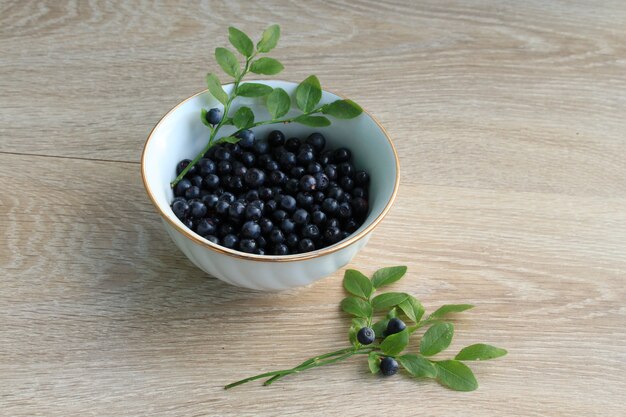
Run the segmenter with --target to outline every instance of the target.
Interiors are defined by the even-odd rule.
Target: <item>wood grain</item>
[[[490,415],[625,415],[626,380],[625,278],[626,272],[626,30],[626,4],[622,1],[431,1],[263,2],[203,2],[184,6],[177,2],[0,1],[0,236],[0,415],[213,415],[217,416],[306,415]],[[182,99],[201,89],[204,73],[213,68],[212,48],[226,43],[226,27],[233,24],[255,34],[272,21],[282,24],[283,38],[275,54],[286,64],[285,79],[297,80],[316,72],[325,87],[352,97],[377,116],[392,136],[401,156],[402,179],[398,202],[351,266],[369,273],[383,265],[408,264],[410,277],[396,287],[417,294],[429,309],[448,302],[471,302],[479,307],[458,317],[452,351],[478,341],[507,347],[509,357],[474,365],[481,389],[470,394],[455,393],[430,382],[372,376],[358,359],[291,377],[267,389],[255,383],[224,392],[223,384],[265,370],[293,366],[306,357],[344,346],[346,319],[337,308],[342,295],[340,273],[304,289],[268,294],[231,287],[198,271],[171,243],[142,188],[138,160],[145,137],[161,115]]]

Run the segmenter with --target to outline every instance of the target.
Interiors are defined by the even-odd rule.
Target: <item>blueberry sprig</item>
[[[409,294],[401,292],[388,292],[375,295],[377,289],[391,284],[401,279],[407,271],[405,265],[380,269],[370,279],[360,272],[352,269],[346,270],[343,282],[344,287],[350,295],[341,301],[341,309],[353,317],[348,333],[351,346],[308,359],[294,368],[269,372],[254,376],[226,385],[225,390],[254,380],[267,378],[263,385],[269,385],[283,377],[317,367],[327,365],[347,359],[355,355],[367,355],[369,369],[373,374],[380,373],[384,376],[395,375],[401,367],[412,377],[436,379],[440,384],[457,391],[472,391],[478,388],[478,384],[472,370],[463,362],[493,359],[506,355],[507,350],[482,343],[468,346],[460,350],[453,359],[431,359],[436,355],[448,348],[451,343],[454,331],[453,324],[444,320],[447,315],[464,311],[474,307],[468,304],[452,304],[444,305],[424,318],[425,310],[420,302]],[[419,353],[404,352],[409,346],[411,335],[425,327],[429,327],[422,335],[419,345]],[[374,314],[387,311],[385,316],[374,322]]]
[[[170,184],[175,187],[206,153],[211,147],[220,142],[235,143],[248,140],[253,134],[250,129],[258,126],[281,123],[285,124],[294,122],[313,127],[328,127],[332,122],[325,116],[330,116],[340,119],[352,119],[361,114],[362,110],[355,102],[345,99],[339,100],[323,105],[318,105],[323,95],[319,79],[314,75],[309,76],[298,85],[295,92],[295,104],[302,113],[293,117],[283,118],[291,109],[292,99],[284,89],[271,87],[265,84],[248,82],[242,83],[243,77],[251,72],[262,75],[276,75],[284,69],[282,63],[274,58],[264,57],[256,58],[260,54],[265,54],[275,48],[280,36],[280,27],[272,24],[264,31],[260,40],[255,46],[248,35],[234,27],[229,27],[229,40],[232,45],[243,57],[243,65],[231,50],[221,47],[215,48],[215,58],[218,64],[226,74],[234,79],[233,86],[230,94],[226,93],[217,75],[210,73],[205,77],[208,91],[222,104],[224,108],[201,109],[201,120],[210,130],[209,140],[204,148]],[[262,98],[271,117],[270,120],[256,121],[254,113],[250,107],[244,106],[234,107],[233,102],[237,97]],[[227,136],[218,138],[218,133],[222,127],[232,125],[238,130]]]

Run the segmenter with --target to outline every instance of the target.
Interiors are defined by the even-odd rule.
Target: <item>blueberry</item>
[[[208,175],[204,177],[204,183],[205,187],[209,190],[214,190],[219,186],[220,180],[219,176],[215,174],[208,174]]]
[[[239,177],[243,177],[246,173],[248,169],[245,165],[240,162],[237,162],[233,164],[232,174],[235,176]]]
[[[206,114],[206,120],[209,124],[214,125],[215,125],[219,124],[222,119],[223,115],[223,113],[221,109],[217,108],[211,108]]]
[[[214,161],[208,158],[201,158],[197,164],[197,166],[199,170],[201,175],[205,176],[209,174],[214,174],[216,171],[216,165]]]
[[[330,181],[336,181],[338,177],[338,173],[337,166],[333,164],[329,164],[324,167],[324,173],[326,174]]]
[[[218,214],[222,214],[222,215],[227,213],[231,204],[226,201],[222,200],[219,200],[216,205],[215,209]]]
[[[280,166],[286,169],[290,169],[292,167],[296,165],[296,157],[294,153],[290,152],[283,152],[280,156],[279,160]]]
[[[275,255],[287,255],[289,254],[289,250],[287,246],[284,244],[280,243],[275,245],[272,252]]]
[[[314,174],[314,178],[316,182],[316,188],[319,190],[324,190],[328,188],[330,182],[328,178],[324,173],[320,172]]]
[[[298,244],[298,250],[302,253],[309,252],[315,250],[315,246],[312,240],[308,238],[304,238],[306,239],[301,239]]]
[[[270,172],[272,171],[279,170],[280,168],[279,163],[274,160],[269,160],[265,165],[265,170]]]
[[[313,191],[316,187],[317,184],[315,178],[311,175],[303,175],[299,182],[299,186],[301,190],[306,191]]]
[[[213,235],[207,235],[209,236],[204,236],[205,238],[206,239],[212,243],[220,245],[219,244],[219,238]]]
[[[311,216],[311,220],[313,224],[319,225],[323,224],[326,220],[326,216],[322,211],[318,210],[314,211],[313,211]]]
[[[228,182],[228,186],[232,189],[235,190],[239,190],[243,189],[243,181],[241,177],[232,175],[234,176],[231,176]]]
[[[310,174],[315,174],[323,171],[322,165],[316,162],[311,162],[307,165],[306,171]]]
[[[339,181],[339,185],[343,188],[344,191],[350,191],[354,189],[354,180],[349,177],[341,177]]]
[[[275,210],[273,213],[273,217],[276,222],[282,222],[286,217],[287,219],[287,212],[286,212],[283,210]]]
[[[192,199],[196,199],[200,197],[200,188],[196,186],[190,186],[185,192],[185,196],[188,200]]]
[[[334,151],[333,157],[335,162],[337,163],[346,162],[350,160],[351,158],[351,151],[346,148],[339,148]]]
[[[295,248],[297,245],[299,241],[299,240],[298,236],[294,233],[291,233],[286,236],[285,243],[289,248]]]
[[[273,193],[271,188],[267,187],[260,187],[258,191],[259,191],[259,198],[260,198],[265,201],[269,200],[273,197]]]
[[[232,170],[232,165],[230,161],[222,160],[217,165],[217,173],[220,175],[224,175],[229,174]]]
[[[268,136],[268,142],[270,146],[276,148],[284,145],[286,141],[285,135],[280,131],[278,130],[273,130]]]
[[[225,201],[229,203],[230,204],[234,202],[235,201],[235,197],[232,193],[228,192],[225,192],[221,194],[219,198],[221,201]]]
[[[328,215],[329,214],[333,214],[338,211],[339,205],[335,199],[331,198],[326,198],[322,203],[322,208],[324,212]]]
[[[264,168],[269,161],[273,160],[272,156],[268,154],[262,154],[264,155],[260,155],[256,160],[256,165],[260,168]]]
[[[289,173],[290,173],[291,177],[298,179],[304,175],[306,171],[304,167],[300,166],[296,166],[292,168],[291,169]]]
[[[296,201],[298,206],[305,208],[309,208],[313,205],[314,201],[313,195],[309,193],[303,192],[299,192],[296,196]]]
[[[272,230],[274,226],[272,221],[268,218],[267,217],[263,217],[258,221],[260,228],[261,226],[261,231],[263,234],[267,234]]]
[[[398,371],[399,366],[396,360],[390,357],[383,357],[380,363],[380,370],[383,376],[390,376],[396,374]]]
[[[344,227],[345,230],[350,233],[353,233],[358,229],[359,225],[354,219],[349,219],[349,220],[345,222]]]
[[[183,170],[188,166],[191,161],[192,160],[186,159],[184,159],[177,164],[176,171],[176,175],[180,175]],[[197,172],[197,166],[195,165],[190,168],[186,175],[195,175]]]
[[[188,218],[187,218],[182,221],[184,225],[188,228],[193,230],[194,226],[194,223],[192,219]]]
[[[285,189],[289,192],[293,194],[297,193],[297,192],[299,188],[299,182],[296,178],[292,178],[287,181],[285,185]]]
[[[307,224],[310,219],[310,215],[306,210],[302,209],[297,209],[294,213],[292,217],[294,222],[299,225],[302,225]]]
[[[337,167],[340,176],[346,176],[351,178],[354,176],[355,172],[354,166],[351,163],[347,162],[341,162]]]
[[[353,198],[351,202],[350,203],[354,212],[357,216],[362,216],[368,213],[368,201],[365,199],[361,197],[356,197],[358,198]]]
[[[367,172],[361,170],[356,172],[354,177],[355,181],[355,183],[359,186],[365,186],[369,184],[370,178]]]
[[[238,145],[243,149],[249,149],[253,147],[255,140],[255,136],[253,132],[251,130],[247,129],[240,132],[237,136],[237,137],[241,139],[239,140]]]
[[[195,200],[190,203],[189,208],[190,206],[190,213],[192,217],[197,218],[202,218],[206,215],[208,211],[206,206],[202,201],[198,200]]]
[[[355,187],[352,191],[352,196],[356,198],[366,198],[367,196],[367,192],[364,188],[360,187]]]
[[[235,247],[239,241],[239,240],[236,235],[232,234],[226,234],[222,239],[222,245],[227,248],[231,249]]]
[[[241,235],[244,237],[255,239],[259,237],[261,233],[261,229],[258,223],[257,223],[253,221],[248,221],[243,224],[243,225],[241,229]]]
[[[340,187],[334,186],[335,187],[330,187],[327,192],[327,197],[330,198],[337,200],[341,200],[343,198],[344,192]]]
[[[191,176],[190,180],[192,183],[192,185],[202,188],[203,186],[203,180],[202,176],[198,175],[196,175],[192,177]]]
[[[376,337],[375,333],[373,329],[369,327],[364,327],[359,330],[357,334],[357,338],[358,342],[364,345],[368,345],[374,342],[374,341]]]
[[[346,219],[350,218],[352,215],[352,209],[349,203],[345,202],[340,204],[339,205],[338,212],[338,216],[341,218]]]
[[[214,154],[216,159],[223,161],[226,161],[231,159],[231,154],[226,148],[221,146],[219,147],[216,146],[215,152]]]
[[[307,164],[315,159],[315,155],[314,155],[313,151],[305,149],[301,150],[300,150],[298,154],[296,159],[299,164],[303,165]]]
[[[321,191],[315,191],[313,194],[314,202],[317,203],[321,203],[326,197],[326,195]]]
[[[180,196],[184,196],[187,190],[193,186],[193,185],[189,179],[184,178],[176,184],[174,191],[175,196],[179,197]]]
[[[268,238],[271,242],[275,244],[281,243],[285,240],[284,233],[279,229],[273,229],[269,234]]]
[[[312,146],[315,151],[319,152],[323,150],[326,144],[326,140],[324,136],[320,133],[316,132],[308,136],[307,140],[306,138],[306,143]]]
[[[289,139],[288,139],[285,144],[285,148],[287,151],[294,152],[298,151],[301,145],[301,141],[297,138],[293,137]]]
[[[263,236],[259,236],[256,240],[258,249],[259,248],[264,248],[267,246],[267,242],[266,240]]]
[[[281,230],[285,233],[291,233],[294,231],[295,227],[296,224],[294,220],[287,218],[285,218],[281,223]]]
[[[302,230],[302,235],[303,237],[315,240],[316,239],[320,236],[320,232],[317,226],[313,224],[309,224],[305,226],[304,226]]]
[[[217,229],[215,224],[212,220],[206,219],[202,219],[198,224],[197,229],[197,233],[201,235],[202,236],[213,235],[216,231]]]
[[[240,157],[241,162],[247,167],[251,167],[255,165],[256,159],[255,155],[251,152],[243,152],[241,156]]]
[[[393,317],[395,318],[390,319],[387,326],[385,333],[386,337],[387,336],[398,333],[406,328],[406,326],[404,322],[398,318]]]
[[[339,220],[336,218],[329,218],[327,222],[326,227],[328,228],[332,227],[339,228],[340,224]]]
[[[254,149],[253,149],[255,153],[260,155],[262,154],[266,154],[269,150],[269,145],[267,141],[264,141],[258,140],[254,142]]]
[[[258,190],[252,189],[253,190],[249,190],[245,195],[245,199],[250,202],[257,200],[259,200],[260,196],[259,197],[259,192]]]
[[[322,152],[321,153],[318,159],[318,160],[321,164],[325,166],[334,162],[333,154],[335,153],[331,150],[326,150]]]
[[[281,185],[287,182],[287,177],[283,172],[279,170],[275,170],[270,173],[270,180],[273,184],[277,185]]]
[[[265,173],[257,168],[250,168],[246,173],[244,177],[245,183],[250,187],[259,187],[264,183],[265,179]]]
[[[268,216],[273,214],[276,211],[278,204],[275,200],[270,200],[266,202],[263,212],[264,210],[264,215]]]
[[[265,252],[264,248],[258,247],[256,248],[258,249],[256,249],[254,253],[260,255],[265,255],[266,252]],[[258,246],[258,241],[257,243],[257,247]]]
[[[231,157],[234,156],[240,156],[243,152],[241,147],[236,143],[227,143],[223,146],[231,153]]]
[[[325,231],[324,232],[323,236],[325,240],[328,244],[333,244],[341,240],[341,232],[339,228],[332,226],[331,227],[327,227]]]
[[[207,208],[211,209],[215,208],[216,205],[218,201],[218,197],[214,194],[207,194],[202,197],[203,204],[204,203],[207,207]]]
[[[228,211],[229,216],[234,219],[238,219],[242,217],[246,208],[245,204],[239,201],[236,201],[231,204],[230,205]]]
[[[253,253],[255,252],[257,248],[257,244],[255,240],[251,238],[245,238],[240,240],[239,245],[239,249],[244,252],[249,253]]]
[[[289,195],[284,195],[286,196],[283,196],[280,202],[280,206],[285,210],[288,212],[292,212],[296,207],[296,201],[294,197]]]
[[[262,209],[255,205],[251,204],[250,204],[246,206],[245,213],[245,218],[249,220],[257,220],[261,219],[262,215]]]
[[[190,206],[189,205],[186,201],[182,199],[177,199],[179,200],[174,201],[172,205],[172,209],[174,213],[178,218],[182,220],[186,217],[190,210]]]

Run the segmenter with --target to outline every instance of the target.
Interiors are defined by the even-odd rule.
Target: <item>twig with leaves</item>
[[[402,292],[388,292],[375,295],[376,291],[401,279],[407,271],[405,265],[380,269],[370,279],[358,271],[350,269],[345,272],[343,284],[347,292],[351,294],[341,301],[341,307],[344,312],[354,316],[348,334],[351,346],[311,358],[292,368],[263,373],[226,385],[227,389],[258,379],[267,379],[263,385],[269,385],[285,376],[344,360],[356,355],[367,355],[370,372],[375,374],[380,372],[384,375],[393,375],[402,367],[411,377],[422,378],[433,378],[443,385],[458,391],[471,391],[477,388],[478,384],[472,370],[462,362],[492,359],[506,355],[507,351],[487,344],[474,344],[461,349],[453,359],[433,360],[432,357],[448,348],[451,343],[454,331],[453,324],[444,320],[447,315],[464,311],[474,307],[468,304],[451,304],[442,306],[424,319],[425,310],[420,302],[412,295]],[[403,353],[409,345],[411,335],[424,326],[428,328],[421,338],[419,345],[419,353]],[[385,311],[386,315],[374,323],[374,313]],[[413,322],[407,327],[402,319]]]
[[[215,59],[224,72],[234,79],[230,93],[226,93],[217,75],[210,73],[206,75],[206,82],[209,93],[223,105],[223,117],[217,117],[217,123],[208,116],[210,111],[219,109],[202,109],[200,114],[202,121],[210,130],[209,140],[204,148],[170,184],[173,188],[207,152],[211,147],[220,142],[237,143],[245,132],[257,126],[293,122],[313,127],[325,127],[331,124],[330,116],[340,119],[353,119],[362,113],[362,109],[353,101],[344,99],[321,105],[322,91],[318,78],[314,75],[308,77],[298,85],[295,91],[295,104],[302,113],[294,117],[282,118],[291,110],[292,98],[283,88],[273,88],[265,84],[249,82],[242,83],[243,78],[251,72],[262,75],[276,75],[285,68],[278,60],[270,57],[256,57],[260,54],[266,54],[276,47],[280,34],[280,26],[272,25],[265,30],[256,46],[247,34],[234,27],[229,27],[229,40],[232,45],[243,57],[243,64],[231,50],[221,47],[215,48]],[[253,110],[246,106],[240,106],[235,109],[233,103],[237,97],[262,98],[271,117],[270,120],[256,121]],[[222,126],[234,125],[238,130],[225,137],[219,137],[218,133]]]

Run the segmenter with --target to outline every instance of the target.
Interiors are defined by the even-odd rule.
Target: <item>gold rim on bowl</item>
[[[253,261],[266,262],[290,262],[317,258],[340,250],[365,237],[379,224],[389,211],[396,197],[399,188],[400,172],[399,159],[394,145],[387,131],[374,116],[363,108],[363,112],[373,120],[383,133],[393,151],[396,168],[396,175],[392,195],[381,213],[364,229],[333,245],[317,250],[300,254],[284,255],[280,256],[274,255],[266,255],[250,254],[223,247],[206,240],[184,226],[176,223],[165,213],[154,197],[147,182],[145,168],[146,149],[155,131],[166,117],[188,101],[209,91],[205,89],[187,98],[168,111],[157,123],[148,136],[142,152],[141,161],[141,174],[144,187],[152,203],[162,218],[183,235],[194,242],[210,250],[237,258]],[[342,98],[346,97],[328,90],[322,90]],[[281,80],[271,80],[273,81],[292,82]],[[224,84],[226,87],[232,83]]]

